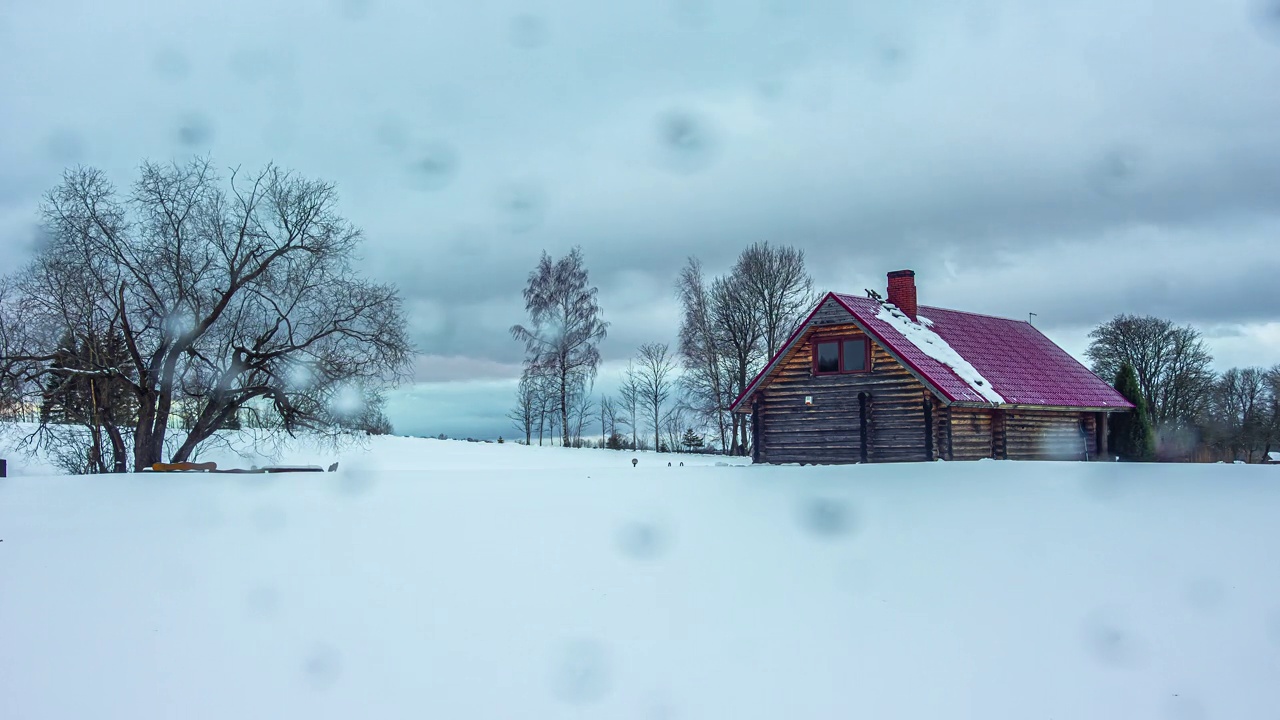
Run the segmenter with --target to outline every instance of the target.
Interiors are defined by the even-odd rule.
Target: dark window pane
[[[843,342],[844,362],[843,372],[861,372],[867,370],[866,363],[866,340],[862,339],[856,340],[847,340]]]
[[[839,371],[839,345],[834,342],[825,342],[817,344],[817,372],[830,372],[834,373]]]

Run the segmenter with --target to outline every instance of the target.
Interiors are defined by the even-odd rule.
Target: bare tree
[[[665,444],[671,452],[679,452],[683,444],[683,434],[689,428],[687,420],[688,408],[683,402],[676,401],[664,414],[662,423],[665,436]]]
[[[517,399],[516,406],[508,415],[518,433],[524,436],[526,446],[531,444],[532,433],[537,421],[539,403],[537,381],[526,372],[521,377],[517,389]]]
[[[691,256],[676,281],[676,293],[682,309],[678,348],[684,370],[681,381],[686,398],[693,412],[716,429],[722,448],[727,448],[731,420],[728,406],[733,399],[727,389],[723,339],[713,322],[713,299],[704,279],[701,263]]]
[[[714,281],[711,291],[712,321],[717,330],[718,342],[722,342],[727,390],[735,398],[744,392],[763,360],[763,330],[755,307],[743,286],[744,282],[741,275],[736,274]],[[741,415],[735,413],[731,419],[732,442],[727,451],[736,455],[746,455],[749,447],[748,428]]]
[[[619,393],[620,397],[619,405],[620,413],[626,425],[630,426],[632,433],[632,448],[640,450],[640,443],[639,432],[643,394],[638,373],[633,361],[629,361],[625,371]]]
[[[1091,343],[1086,352],[1095,373],[1104,378],[1114,377],[1122,365],[1127,363],[1133,367],[1153,423],[1159,433],[1162,428],[1175,429],[1193,426],[1205,410],[1214,377],[1211,367],[1212,358],[1199,332],[1190,326],[1178,327],[1168,320],[1147,316],[1120,315],[1094,329],[1090,334]]]
[[[606,338],[608,323],[603,321],[595,287],[591,287],[580,248],[574,248],[568,255],[555,262],[544,251],[535,270],[530,274],[524,296],[531,322],[530,326],[516,325],[511,328],[512,336],[525,343],[527,366],[554,380],[557,393],[559,417],[565,446],[570,443],[570,403],[574,393],[581,390],[595,377],[600,361],[598,343]]]
[[[1267,447],[1270,407],[1272,400],[1266,371],[1261,368],[1249,367],[1245,368],[1232,368],[1223,373],[1213,385],[1206,432],[1210,444],[1222,459],[1231,460],[1241,459],[1252,463]]]
[[[675,380],[676,366],[667,344],[663,343],[648,343],[639,348],[635,367],[634,378],[638,393],[639,403],[646,413],[654,434],[654,447],[659,450],[662,446],[661,437],[663,411],[671,394]]]
[[[24,323],[35,328],[24,347],[6,347],[3,368],[31,380],[57,373],[51,366],[61,333],[52,329],[70,327],[86,335],[89,324],[119,329],[131,368],[103,362],[76,371],[83,377],[127,383],[136,401],[137,415],[132,425],[133,465],[139,470],[163,459],[171,417],[185,402],[195,406],[191,427],[171,456],[184,461],[247,406],[265,400],[275,426],[291,433],[301,429],[349,432],[369,423],[368,407],[377,405],[383,387],[405,376],[412,353],[397,290],[359,278],[352,265],[362,234],[336,212],[337,195],[332,185],[302,178],[273,166],[246,178],[234,170],[226,187],[207,159],[179,165],[144,164],[130,194],[122,197],[99,170],[81,168],[65,173],[61,184],[47,195],[42,212],[48,243],[25,273],[20,301]],[[69,314],[61,291],[74,286],[91,298],[88,306]]]
[[[806,268],[804,251],[790,246],[771,246],[765,242],[753,244],[741,254],[733,271],[740,279],[741,290],[754,308],[760,325],[765,358],[772,357],[816,301],[812,279]]]
[[[584,447],[583,437],[586,427],[596,417],[594,403],[592,396],[593,384],[588,386],[574,389],[570,403],[570,416],[572,431],[572,447]]]

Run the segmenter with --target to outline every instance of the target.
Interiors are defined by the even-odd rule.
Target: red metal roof
[[[1134,407],[1124,397],[1027,322],[920,305],[917,316],[929,321],[928,327],[974,368],[1009,405],[1128,409]],[[952,368],[925,353],[891,324],[877,317],[884,306],[870,298],[830,293],[818,305],[832,298],[852,314],[857,323],[945,398],[953,402],[992,404]],[[802,333],[803,324],[783,348],[766,366],[734,404],[735,408],[751,393]]]

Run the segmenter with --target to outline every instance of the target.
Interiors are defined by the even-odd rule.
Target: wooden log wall
[[[1006,428],[1007,458],[1014,460],[1084,460],[1088,456],[1091,460],[1096,454],[1095,419],[1092,413],[1044,410],[1009,410],[1006,414]]]
[[[974,460],[993,457],[993,435],[992,410],[984,408],[951,407],[950,412],[950,460]]]
[[[812,328],[775,369],[767,385],[761,390],[760,423],[757,441],[763,463],[856,463],[863,457],[860,393],[866,393],[867,435],[866,459],[870,462],[926,460],[927,447],[924,405],[929,394],[921,383],[883,349],[849,322],[847,312],[838,307],[839,312],[816,316]],[[812,370],[813,343],[828,337],[865,338],[871,343],[871,370],[867,373],[813,376]],[[813,406],[805,406],[805,396],[813,397]]]

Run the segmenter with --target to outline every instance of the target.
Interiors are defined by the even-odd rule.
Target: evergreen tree
[[[1132,366],[1125,362],[1117,373],[1114,388],[1136,406],[1131,412],[1113,415],[1110,420],[1108,440],[1110,451],[1124,461],[1147,461],[1153,458],[1153,436],[1146,403],[1140,388],[1137,376]]]
[[[681,444],[691,451],[702,448],[704,444],[704,437],[696,434],[694,430],[691,428],[686,430],[681,440]]]

